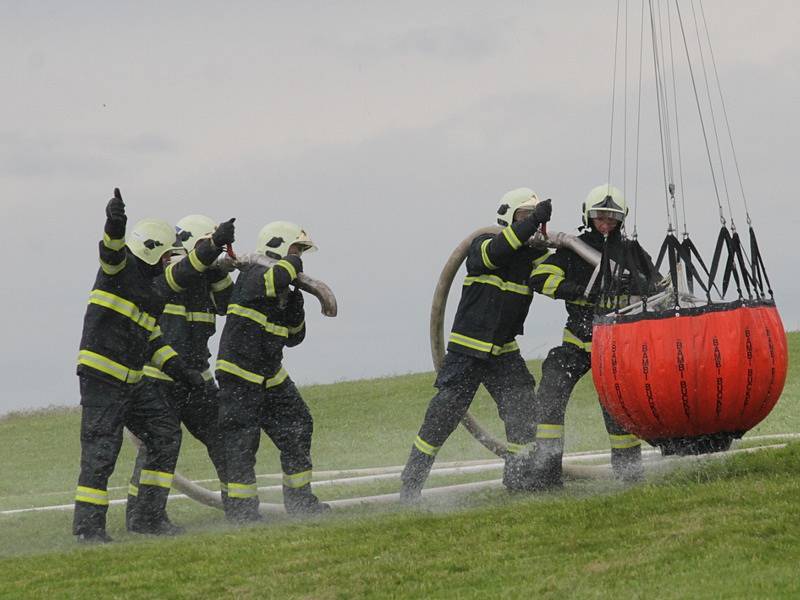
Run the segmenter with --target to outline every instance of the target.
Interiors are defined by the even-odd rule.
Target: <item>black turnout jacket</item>
[[[158,276],[152,277],[153,268],[136,258],[125,245],[124,230],[118,231],[118,226],[107,220],[104,236],[99,245],[100,268],[97,273],[85,315],[76,371],[81,375],[99,378],[118,385],[135,384],[142,380],[144,364],[148,362],[167,372],[185,368],[175,349],[165,342],[161,329],[157,323],[170,293],[181,293],[211,265],[220,252],[209,239],[201,240],[185,260],[170,265]]]
[[[234,285],[221,338],[216,368],[217,375],[231,375],[245,381],[269,388],[280,384],[287,376],[281,365],[284,347],[291,347],[301,343],[305,336],[305,316],[302,293],[298,290],[289,291],[289,286],[302,271],[302,262],[299,256],[289,255],[268,268],[262,265],[251,265],[240,273]]]
[[[176,350],[187,367],[202,372],[210,380],[209,361],[211,354],[208,348],[208,341],[216,331],[216,315],[225,315],[233,289],[233,281],[228,274],[211,266],[201,277],[193,280],[183,292],[171,292],[168,298],[158,322],[165,340]],[[147,364],[144,369],[145,376],[167,380],[173,379],[152,364]]]
[[[496,235],[482,234],[472,240],[466,262],[467,274],[462,285],[462,293],[446,350],[483,358],[520,350],[514,338],[523,333],[523,325],[531,304],[532,294],[528,281],[536,264],[547,256],[547,251],[530,247],[526,243],[541,223],[532,218],[510,224]]]

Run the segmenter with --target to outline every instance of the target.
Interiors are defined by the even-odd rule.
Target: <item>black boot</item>
[[[533,456],[530,476],[525,487],[529,491],[546,491],[563,487],[562,468],[563,446],[563,438],[551,439],[544,438],[537,440]]]
[[[167,536],[173,536],[182,534],[186,530],[182,527],[174,524],[166,517],[158,521],[145,521],[140,518],[134,520],[132,526],[128,527],[128,531],[141,534]]]
[[[632,447],[619,449],[614,447],[611,451],[611,460],[612,470],[616,478],[627,484],[638,483],[644,481],[644,471],[641,456],[641,444]]]
[[[311,516],[329,512],[332,508],[326,503],[320,502],[318,498],[312,493],[310,483],[298,488],[293,488],[283,485],[283,492],[284,504],[287,514],[302,516]]]
[[[259,512],[259,501],[257,497],[253,498],[233,498],[229,496],[223,497],[225,514],[227,520],[231,522],[239,524],[258,522],[265,520]]]
[[[80,544],[95,544],[110,543],[114,540],[104,531],[96,531],[89,533],[82,533],[76,536],[77,542]]]
[[[503,484],[510,492],[528,491],[533,479],[533,458],[530,452],[527,451],[518,453],[510,453],[506,455],[503,476]]]
[[[409,458],[401,475],[402,485],[400,491],[400,502],[404,504],[412,504],[420,501],[422,489],[434,462],[435,457],[419,451],[416,447],[412,447]]]
[[[108,509],[108,505],[97,505],[78,501],[75,505],[72,533],[77,537],[79,541],[88,541],[90,542],[101,541],[108,537],[106,533],[106,514]]]
[[[166,513],[166,501],[170,489],[157,486],[145,485],[139,487],[138,494],[133,504],[135,508],[129,513],[126,509],[126,527],[128,531],[143,534],[173,536],[184,532],[183,528],[173,524],[169,519]]]

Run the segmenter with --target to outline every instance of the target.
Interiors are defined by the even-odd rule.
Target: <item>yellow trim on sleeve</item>
[[[490,269],[497,269],[497,266],[492,263],[488,255],[488,245],[491,243],[492,239],[490,238],[483,241],[480,246],[481,252],[482,260],[485,266]]]

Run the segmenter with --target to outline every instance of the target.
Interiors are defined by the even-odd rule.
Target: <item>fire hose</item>
[[[298,273],[294,283],[298,289],[313,295],[320,301],[323,316],[334,317],[338,314],[337,300],[330,287],[320,280],[315,279],[304,273]],[[253,265],[259,265],[271,268],[278,261],[263,255],[254,253],[242,255],[233,255],[229,253],[221,255],[213,265],[225,271],[231,271],[235,269],[246,269]]]

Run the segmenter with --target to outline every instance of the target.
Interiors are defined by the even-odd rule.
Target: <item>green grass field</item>
[[[650,476],[645,484],[627,488],[610,481],[569,481],[563,492],[518,497],[496,490],[425,502],[421,508],[367,507],[342,511],[324,519],[301,522],[280,516],[263,525],[239,529],[227,524],[218,511],[181,499],[168,505],[173,520],[187,527],[187,535],[172,539],[156,539],[124,533],[122,505],[110,507],[109,531],[118,542],[104,547],[79,547],[70,535],[71,510],[0,515],[0,598],[125,597],[152,598],[230,596],[238,598],[538,598],[705,598],[800,597],[800,580],[796,572],[800,551],[800,443],[785,448],[685,467],[668,474]],[[316,470],[403,464],[432,392],[432,373],[310,387],[302,389],[315,417],[314,457]],[[78,410],[54,410],[0,418],[0,511],[71,503],[78,470]],[[585,378],[574,392],[567,418],[568,451],[606,449],[607,439],[590,378]],[[792,363],[783,396],[772,414],[750,434],[800,432],[800,372]],[[213,471],[202,447],[187,435],[178,468],[192,479],[213,479]],[[493,457],[461,429],[444,446],[438,461]],[[126,443],[110,483],[112,498],[123,498],[133,458],[132,446]],[[481,394],[472,410],[499,435],[501,428],[492,402]],[[263,437],[257,472],[279,472],[276,449]],[[361,485],[352,492],[360,495],[397,491],[397,481]],[[791,356],[797,356],[800,333],[789,334]],[[322,487],[319,496],[330,499],[348,494]],[[475,478],[462,476],[436,480],[458,482]],[[279,496],[264,494],[261,500],[278,501]]]

